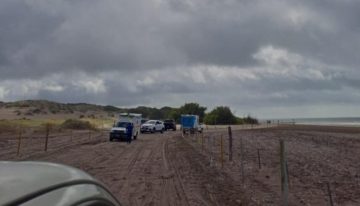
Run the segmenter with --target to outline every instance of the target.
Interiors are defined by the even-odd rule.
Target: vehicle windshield
[[[129,127],[127,126],[131,123],[127,122],[118,122],[116,125],[116,127],[125,127],[123,128]]]
[[[157,122],[154,120],[150,120],[145,123],[147,124],[155,124]]]

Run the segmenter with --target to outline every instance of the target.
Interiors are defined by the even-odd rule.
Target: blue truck
[[[194,134],[196,132],[201,132],[202,130],[200,129],[199,131],[200,126],[199,121],[199,117],[198,115],[194,115],[184,114],[186,115],[181,115],[181,125],[182,133],[185,134],[189,132],[190,134]]]

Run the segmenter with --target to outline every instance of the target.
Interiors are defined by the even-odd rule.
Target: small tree
[[[198,103],[187,103],[185,104],[179,108],[180,115],[181,114],[187,114],[198,115],[201,122],[203,121],[205,114],[205,112],[207,108],[205,107],[200,106]]]
[[[252,117],[249,115],[243,119],[245,123],[250,124],[258,124],[258,120],[257,119]]]
[[[225,106],[219,106],[215,108],[212,111],[206,115],[205,119],[205,123],[208,124],[237,124],[238,122],[237,118],[235,116],[231,111],[229,107]]]

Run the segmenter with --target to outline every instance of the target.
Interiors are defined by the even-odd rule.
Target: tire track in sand
[[[168,153],[168,150],[169,138],[166,138],[164,142],[163,140],[162,147],[162,155],[164,170],[162,178],[163,178],[162,184],[162,188],[161,192],[160,199],[162,205],[190,205],[187,195],[186,196],[184,185],[177,171],[167,157]]]

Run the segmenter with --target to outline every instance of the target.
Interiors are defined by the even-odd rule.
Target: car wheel
[[[112,143],[113,140],[114,139],[110,137],[109,139]]]
[[[164,129],[162,129],[161,128],[160,133],[163,133],[164,131]]]

